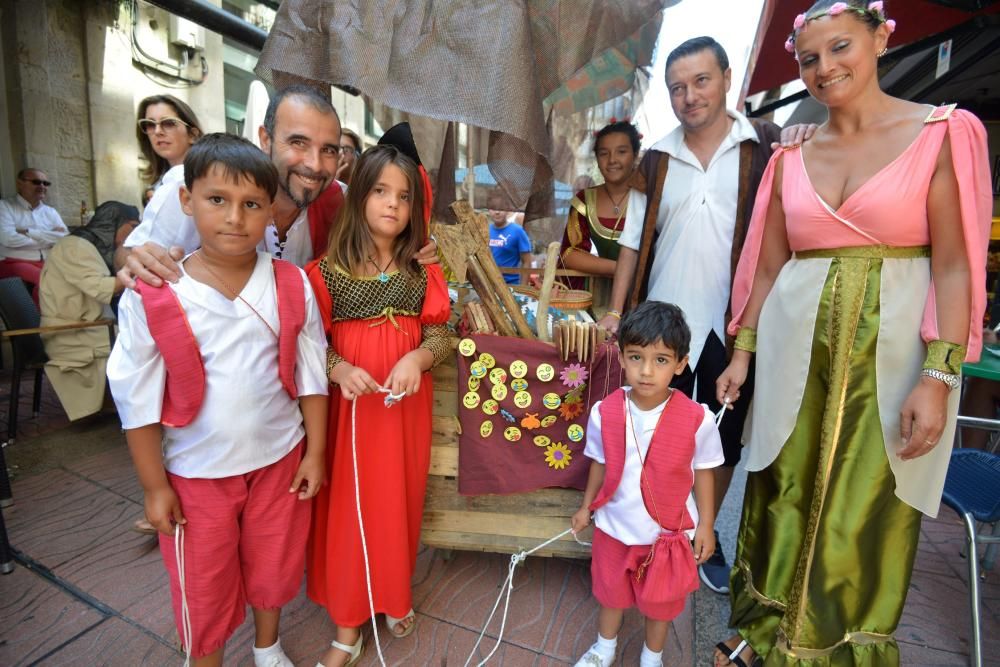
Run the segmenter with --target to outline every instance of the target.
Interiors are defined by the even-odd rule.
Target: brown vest
[[[657,237],[656,225],[669,165],[669,154],[649,149],[633,176],[633,187],[646,193],[647,204],[637,261],[636,275],[625,308],[630,310],[647,298],[648,283]],[[746,140],[740,144],[739,179],[736,220],[730,260],[730,280],[734,277],[749,225],[753,205],[761,179],[772,153],[770,143],[779,141],[780,128],[772,122],[750,119],[760,141]],[[727,351],[731,355],[733,339],[727,335],[726,345]],[[727,327],[731,316],[731,306],[727,305],[725,320]]]

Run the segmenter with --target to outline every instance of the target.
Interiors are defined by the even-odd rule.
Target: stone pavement
[[[111,415],[68,426],[53,401],[45,400],[41,417],[24,419],[17,443],[5,450],[14,475],[15,506],[3,510],[19,561],[13,574],[0,578],[0,665],[179,665],[182,661],[171,613],[167,581],[155,540],[129,531],[130,524],[141,515],[141,495],[116,421]],[[388,665],[464,665],[507,573],[509,556],[425,549],[420,552],[413,588],[418,628],[410,638],[391,641],[382,623],[379,628]],[[597,607],[591,597],[587,563],[534,557],[518,570],[503,642],[490,664],[520,667],[570,664],[594,641]],[[946,508],[939,519],[925,522],[914,577],[898,636],[905,665],[967,665],[969,625],[961,526]],[[667,666],[711,665],[711,645],[726,634],[726,598],[701,589],[674,623],[664,660]],[[284,610],[282,640],[290,657],[299,665],[314,665],[334,631],[324,612],[301,595]],[[1000,654],[1000,590],[995,572],[984,587],[984,653],[995,665]],[[630,611],[621,638],[625,654],[616,664],[635,665],[642,645],[641,621]],[[251,665],[252,626],[247,621],[230,642],[225,664]],[[719,525],[731,556],[739,503],[735,497],[727,502]],[[480,659],[493,648],[501,624],[495,619],[478,653]],[[362,665],[377,665],[370,625],[365,630],[368,645]]]

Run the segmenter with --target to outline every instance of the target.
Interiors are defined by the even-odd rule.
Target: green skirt
[[[801,665],[830,667],[899,665],[899,652],[893,636],[903,609],[918,543],[921,514],[894,496],[894,478],[887,459],[877,401],[875,356],[879,329],[881,258],[842,257],[833,259],[821,295],[803,401],[793,430],[774,462],[762,471],[749,473],[734,566],[731,577],[732,613],[731,622],[768,666]]]

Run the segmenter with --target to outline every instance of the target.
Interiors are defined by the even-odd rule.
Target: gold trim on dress
[[[786,604],[779,601],[768,597],[756,589],[753,583],[753,579],[751,571],[746,561],[742,559],[738,559],[736,565],[742,571],[745,581],[744,587],[749,594],[762,605],[772,607],[784,611],[786,610]]]
[[[895,636],[861,631],[846,633],[842,639],[832,646],[819,649],[791,646],[786,636],[779,630],[778,637],[774,649],[790,657],[799,660],[816,659],[826,657],[838,649],[848,644],[865,645],[872,645],[893,642]]]
[[[929,258],[931,254],[930,246],[898,246],[876,245],[866,245],[837,248],[801,250],[794,253],[793,257],[800,260],[811,259],[828,259],[845,258],[878,259],[886,258],[897,259],[904,259]]]

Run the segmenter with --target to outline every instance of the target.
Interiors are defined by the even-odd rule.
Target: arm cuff
[[[923,365],[923,369],[937,370],[947,374],[960,375],[967,351],[967,346],[940,340],[932,340],[927,343],[927,354]]]

